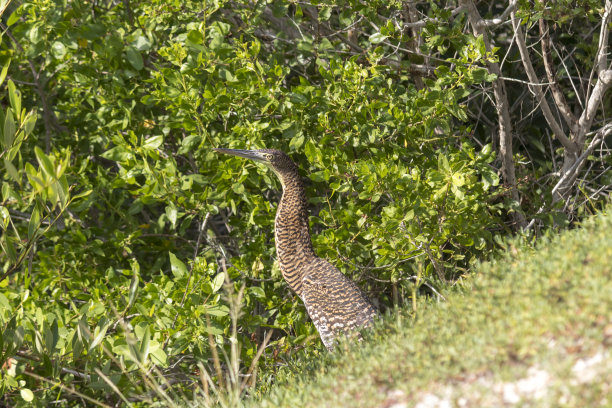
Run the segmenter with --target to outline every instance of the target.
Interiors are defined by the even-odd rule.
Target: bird
[[[245,150],[237,149],[214,148],[215,152],[249,159],[268,166],[280,180],[283,189],[275,219],[275,246],[282,275],[288,285],[302,300],[309,316],[317,329],[324,346],[331,351],[339,337],[352,334],[358,329],[369,326],[377,318],[378,312],[364,292],[332,264],[316,255],[312,243],[309,230],[307,200],[303,184],[297,166],[287,154],[280,150],[272,149]],[[356,337],[361,338],[358,332]]]

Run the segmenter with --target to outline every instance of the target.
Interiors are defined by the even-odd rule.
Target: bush
[[[498,78],[486,67],[498,60],[494,50],[487,51],[484,38],[465,33],[466,15],[430,4],[416,43],[398,21],[398,4],[342,2],[311,6],[282,1],[264,3],[215,1],[206,4],[190,1],[129,1],[92,4],[45,0],[11,5],[4,17],[0,61],[9,80],[3,88],[2,187],[2,270],[0,302],[0,360],[5,366],[0,383],[5,404],[36,400],[41,406],[57,397],[59,383],[68,403],[79,394],[114,405],[120,399],[149,401],[157,397],[167,402],[163,377],[179,383],[169,389],[184,397],[206,371],[205,385],[221,384],[231,374],[239,396],[247,391],[236,377],[259,366],[260,391],[272,382],[277,366],[303,352],[314,353],[321,345],[299,299],[288,290],[274,261],[273,222],[281,187],[271,172],[236,158],[217,157],[211,147],[284,149],[299,164],[309,197],[312,236],[316,251],[361,285],[383,310],[413,297],[414,274],[439,285],[467,273],[472,261],[492,253],[495,233],[507,233],[509,214],[523,212],[507,186],[501,186],[491,130],[481,123],[467,126],[474,96]],[[274,333],[266,342],[265,329]]]

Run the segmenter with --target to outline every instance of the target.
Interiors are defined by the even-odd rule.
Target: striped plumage
[[[277,254],[283,276],[289,285],[303,301],[310,317],[317,328],[325,346],[332,350],[335,338],[339,335],[369,324],[376,317],[376,310],[363,292],[350,280],[331,264],[315,255],[309,234],[307,202],[297,166],[283,151],[269,149],[255,150],[215,149],[215,151],[251,159],[269,166],[279,178],[283,187],[283,192],[276,215],[275,226],[275,239]]]

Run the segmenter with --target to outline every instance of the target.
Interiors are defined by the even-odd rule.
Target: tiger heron
[[[322,341],[328,350],[332,350],[336,338],[342,334],[347,334],[355,329],[369,325],[377,315],[377,311],[364,293],[350,280],[329,262],[316,256],[312,245],[309,231],[307,201],[303,185],[299,175],[297,165],[282,151],[273,149],[247,150],[217,148],[213,151],[253,160],[266,165],[272,169],[281,181],[283,191],[275,219],[275,245],[282,275],[290,287],[303,301],[307,311],[319,333]]]

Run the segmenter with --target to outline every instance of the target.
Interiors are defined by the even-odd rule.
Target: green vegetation
[[[612,2],[602,0],[514,2],[506,9],[493,2],[467,0],[426,2],[337,0],[307,3],[290,0],[249,1],[131,0],[0,0],[0,405],[14,406],[152,404],[167,406],[194,400],[207,404],[237,405],[247,396],[264,394],[295,365],[305,370],[311,355],[329,362],[343,357],[326,355],[299,298],[289,291],[275,262],[273,224],[281,186],[267,170],[236,158],[219,158],[210,148],[280,148],[300,165],[311,207],[310,221],[315,250],[361,286],[383,311],[416,303],[420,314],[436,309],[461,323],[458,300],[427,306],[418,302],[426,284],[450,297],[448,287],[471,281],[474,264],[508,250],[501,243],[517,232],[532,239],[568,226],[603,207],[612,185],[609,150],[612,72],[609,68],[608,43]],[[462,291],[466,304],[480,305],[476,292]],[[454,351],[450,350],[439,359],[451,361]],[[408,310],[397,318],[412,321]],[[423,346],[412,353],[430,353]]]
[[[457,288],[444,290],[445,302],[420,300],[415,315],[401,309],[385,319],[384,324],[363,343],[343,353],[337,353],[320,362],[309,359],[291,370],[293,377],[250,406],[264,407],[303,406],[364,407],[387,406],[397,402],[412,406],[420,402],[429,407],[443,406],[442,401],[448,401],[450,406],[480,407],[513,404],[520,406],[597,407],[609,406],[612,389],[612,317],[612,285],[609,260],[612,255],[612,216],[607,214],[591,218],[579,229],[543,239],[535,249],[518,240],[508,243],[504,257],[476,266],[474,276],[458,283]]]

